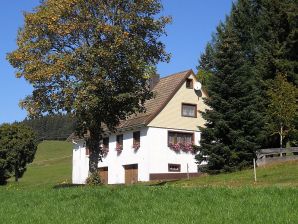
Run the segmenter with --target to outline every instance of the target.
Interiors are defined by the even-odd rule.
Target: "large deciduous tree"
[[[8,178],[14,175],[15,177],[15,181],[18,181],[19,178],[22,177],[26,169],[27,164],[32,162],[37,148],[34,132],[28,127],[18,124],[4,124],[0,126],[0,184],[5,184]]]
[[[165,46],[158,38],[165,33],[165,25],[171,21],[169,17],[158,17],[163,5],[159,0],[45,0],[31,13],[25,13],[25,26],[19,30],[17,43],[19,47],[8,55],[9,62],[17,69],[17,77],[23,77],[33,85],[33,93],[20,103],[27,109],[30,115],[35,116],[45,113],[59,113],[64,111],[75,114],[77,125],[77,133],[82,136],[88,132],[86,139],[87,146],[90,151],[90,158],[89,171],[93,173],[97,172],[98,162],[101,158],[101,151],[99,147],[101,138],[103,124],[113,131],[120,120],[126,118],[134,113],[144,111],[144,102],[152,97],[148,82],[150,67],[154,66],[159,62],[168,60],[169,56],[165,51]]]

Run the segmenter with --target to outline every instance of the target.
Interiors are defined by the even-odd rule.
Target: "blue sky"
[[[204,50],[206,43],[211,39],[211,35],[214,31],[219,22],[224,20],[226,15],[231,11],[232,0],[163,0],[164,9],[163,14],[172,16],[173,20],[172,24],[168,25],[167,30],[167,36],[161,39],[166,45],[166,49],[172,55],[170,63],[160,63],[158,66],[158,73],[162,76],[192,68],[195,72],[198,64],[198,59],[200,55]],[[15,71],[6,60],[6,54],[16,48],[16,37],[18,28],[23,25],[23,11],[29,11],[39,4],[39,0],[32,0],[28,1],[18,0],[0,1],[0,4],[0,100],[0,123],[18,121],[23,120],[26,116],[26,111],[20,109],[18,105],[19,101],[31,93],[32,87],[23,79],[18,79],[14,76]]]

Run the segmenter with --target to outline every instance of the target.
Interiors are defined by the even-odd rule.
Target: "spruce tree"
[[[220,24],[211,46],[213,54],[210,54],[210,46],[207,45],[206,51],[201,57],[199,69],[208,70],[212,74],[207,86],[209,97],[206,102],[211,109],[202,114],[206,121],[206,127],[201,128],[202,134],[201,145],[198,149],[201,153],[197,156],[198,162],[208,161],[207,171],[218,172],[239,169],[250,164],[258,149],[274,145],[276,138],[270,138],[271,134],[265,129],[266,119],[266,112],[269,102],[266,94],[270,81],[280,72],[286,74],[289,81],[297,85],[297,20],[297,0],[239,0],[233,7],[230,16],[225,23]],[[293,132],[292,138],[296,136]]]

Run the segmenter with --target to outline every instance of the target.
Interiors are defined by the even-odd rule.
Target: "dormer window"
[[[186,80],[186,88],[191,89],[193,89],[193,80],[188,78]]]

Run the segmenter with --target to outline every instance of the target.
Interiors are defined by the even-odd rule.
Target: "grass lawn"
[[[77,187],[61,188],[56,185],[70,180],[71,172],[71,144],[65,142],[47,141],[39,145],[38,151],[34,163],[30,165],[27,172],[18,184],[13,183],[0,187],[0,217],[1,223],[87,223],[217,223],[297,223],[298,219],[298,176],[298,163],[294,162],[279,164],[258,169],[258,183],[254,185],[252,169],[235,173],[201,177],[189,180],[184,180],[173,182],[169,182],[164,185],[104,186],[98,187]]]
[[[124,186],[120,187],[82,187],[59,189],[4,189],[0,190],[0,217],[1,223],[106,223],[201,223],[297,223],[298,218],[298,214],[297,210],[298,204],[297,198],[298,194],[298,190],[293,188],[278,188],[274,187],[268,188],[214,188],[210,187],[194,188],[188,188],[157,186]]]

